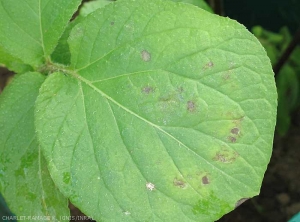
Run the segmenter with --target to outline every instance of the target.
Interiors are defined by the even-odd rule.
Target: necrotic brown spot
[[[111,24],[112,27],[115,23],[114,21],[111,21],[110,25]]]
[[[208,177],[207,176],[203,176],[202,178],[202,182],[205,186],[206,185],[210,183]]]
[[[226,150],[228,149],[223,149],[219,151],[218,151],[214,157],[213,160],[214,160],[225,163],[231,163],[235,161],[239,156],[239,155],[236,151]]]
[[[231,133],[237,135],[239,132],[239,128],[234,127],[236,128],[231,129]]]
[[[213,67],[214,65],[215,64],[211,61],[209,62],[208,63],[204,65],[203,69],[205,70]]]
[[[231,75],[230,76],[231,73],[229,71],[227,72],[223,75],[223,79],[224,81],[229,80]]]
[[[229,136],[228,139],[230,142],[235,143],[236,142],[236,138],[231,136]]]
[[[176,177],[173,182],[174,186],[178,187],[183,188],[186,186],[184,181],[177,179]]]
[[[142,61],[149,62],[151,59],[151,55],[147,50],[143,50],[141,53],[141,58],[144,60]]]
[[[177,90],[177,92],[182,93],[184,91],[183,87],[178,87]]]
[[[188,101],[187,104],[187,110],[190,112],[194,112],[196,109],[196,104],[192,101]]]
[[[141,91],[146,94],[149,94],[154,92],[154,88],[149,86],[144,86],[146,87],[143,87]]]

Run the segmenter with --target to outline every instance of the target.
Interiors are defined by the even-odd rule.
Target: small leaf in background
[[[278,91],[278,108],[277,123],[276,128],[278,133],[282,136],[286,135],[291,125],[291,118],[292,114],[300,105],[300,94],[299,90],[300,74],[300,59],[299,61],[300,53],[300,48],[298,45],[294,50],[278,74],[276,78],[276,83]],[[264,47],[271,61],[273,66],[276,64],[290,43],[292,39],[291,35],[287,27],[282,27],[279,33],[270,32],[264,29],[260,26],[255,26],[252,30],[255,36],[259,39],[261,43]]]
[[[254,26],[252,29],[252,33],[257,37],[265,49],[269,58],[270,58],[272,65],[275,65],[278,60],[280,55],[280,51],[278,46],[283,42],[283,37],[282,35],[270,32],[264,29],[260,26]]]
[[[189,4],[155,0],[120,0],[94,12],[74,27],[68,40],[71,54],[71,66],[66,73],[52,73],[42,85],[36,104],[35,122],[39,140],[53,179],[63,194],[67,197],[86,214],[100,221],[214,221],[235,208],[241,200],[258,194],[271,153],[276,114],[277,98],[274,78],[269,59],[258,41],[241,25],[232,20],[214,15]]]
[[[68,43],[67,42],[68,39],[71,31],[75,25],[76,25],[83,19],[81,18],[83,17],[79,16],[69,23],[59,41],[56,47],[51,55],[51,60],[56,63],[67,65],[70,65],[71,56]]]
[[[258,38],[260,38],[267,39],[270,43],[274,44],[278,44],[282,42],[284,38],[283,39],[283,35],[269,31],[260,26],[254,26],[252,29],[253,34]]]
[[[70,22],[65,30],[58,43],[58,44],[55,49],[51,56],[53,62],[54,62],[66,65],[70,65],[70,56],[71,58],[68,42],[67,44],[67,40],[69,37],[70,33],[74,26],[78,24],[81,20],[89,14],[98,9],[104,7],[104,6],[113,2],[115,2],[111,0],[96,0],[92,1],[89,1],[84,3],[81,8],[79,14],[74,20]]]
[[[11,211],[18,216],[49,216],[51,221],[59,221],[60,217],[69,215],[68,202],[57,189],[52,180],[48,171],[47,166],[36,138],[34,124],[34,105],[41,85],[44,81],[45,77],[38,73],[26,73],[15,77],[13,81],[4,90],[0,97],[0,191],[3,195]],[[32,221],[29,217],[23,221]]]
[[[290,127],[291,123],[291,113],[300,105],[299,100],[299,79],[295,71],[290,65],[286,64],[282,68],[276,80],[276,83],[278,91],[278,104],[277,129],[278,133],[282,136],[286,134]]]
[[[55,47],[67,24],[82,0],[65,0],[63,5],[60,0],[26,0],[18,1],[18,7],[16,7],[16,1],[12,0],[0,0],[0,46],[8,53],[12,56],[21,60],[26,64],[36,67],[42,64],[48,57],[51,54]]]
[[[282,36],[283,37],[280,47],[281,52],[283,53],[286,49],[292,40],[292,37],[290,32],[288,28],[289,27],[283,27],[279,30],[281,31],[279,32]]]

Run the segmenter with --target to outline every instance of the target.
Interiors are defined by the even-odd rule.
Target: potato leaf
[[[265,51],[256,38],[241,25],[227,18],[220,17],[188,4],[157,0],[120,0],[90,14],[72,29],[69,41],[72,67],[50,75],[42,86],[36,105],[36,127],[40,143],[54,181],[63,193],[86,214],[99,221],[214,221],[233,209],[243,200],[258,194],[264,173],[270,158],[276,116],[277,96],[272,68]]]

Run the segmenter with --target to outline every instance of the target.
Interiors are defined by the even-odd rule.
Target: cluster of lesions
[[[168,111],[166,112],[175,111],[180,107],[184,106],[187,113],[192,114],[196,114],[201,112],[202,108],[198,101],[200,98],[197,99],[196,97],[199,97],[198,93],[192,93],[195,95],[188,96],[187,93],[191,93],[183,86],[175,86],[173,91],[159,95],[156,102],[158,103],[161,108],[161,111]],[[140,87],[142,88],[140,90],[142,95],[149,97],[159,93],[159,88],[152,84],[148,84]],[[153,62],[152,54],[149,49],[144,49],[140,51],[140,58],[142,62],[148,63]],[[203,70],[210,69],[214,67],[214,62],[210,61],[205,65],[203,66]],[[190,85],[186,87],[191,87]]]
[[[188,96],[185,88],[188,86],[182,87],[184,86],[179,86],[168,93],[160,94],[160,89],[153,85],[149,84],[141,87],[141,94],[147,97],[155,95],[157,97],[157,101],[155,101],[159,107],[159,111],[162,113],[165,113],[169,115],[173,113],[178,113],[182,112],[182,107],[186,108],[185,109],[185,113],[188,114],[193,115],[197,114],[200,117],[203,112],[203,104],[199,103],[200,97],[199,95]],[[240,124],[236,124],[236,125],[229,129],[226,140],[226,142],[231,143],[236,143],[241,135],[241,131]],[[147,50],[141,50],[140,54],[142,61],[147,62],[151,62],[151,53]],[[214,68],[215,65],[213,61],[209,60],[202,68],[202,71],[206,71]],[[234,68],[237,64],[230,63],[230,69]],[[204,101],[206,106],[209,106],[205,101]],[[206,107],[207,111],[210,107]],[[186,116],[188,119],[188,115]]]
[[[223,147],[223,148],[220,149],[222,150],[217,151],[214,157],[213,156],[213,160],[224,163],[231,163],[235,161],[239,156],[238,152],[237,152],[234,150],[232,150],[228,148]]]
[[[230,135],[228,137],[228,141],[231,143],[236,143],[237,139],[240,135],[240,128],[236,127],[233,127],[230,131]]]
[[[244,133],[243,127],[241,127],[247,123],[247,117],[244,115],[241,116],[241,117],[233,119],[231,122],[233,124],[230,124],[228,132],[229,134],[227,138],[227,141],[230,143],[237,143],[239,139],[241,139],[243,137]]]
[[[193,185],[192,189],[196,189],[198,190],[204,187],[210,185],[212,181],[211,176],[211,174],[205,171],[198,171],[200,172],[193,173],[189,173],[182,177],[174,177],[173,184],[176,188],[182,189],[186,189],[190,187],[193,183]]]
[[[188,122],[190,117],[194,118],[198,116],[198,120],[202,119],[206,112],[207,107],[206,102],[202,100],[196,92],[190,92],[192,91],[185,88],[190,86],[184,86],[178,85],[170,87],[168,90],[162,89],[157,85],[148,83],[149,84],[142,85],[140,89],[140,93],[142,97],[145,104],[152,103],[155,108],[153,112],[158,112],[162,116],[164,115],[169,118],[176,118],[184,121],[185,118]],[[167,120],[166,117],[166,122],[173,122]],[[144,104],[139,104],[142,106]]]

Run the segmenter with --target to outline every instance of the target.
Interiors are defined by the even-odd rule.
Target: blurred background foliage
[[[294,34],[299,26],[300,22],[300,0],[223,0],[224,10],[224,14],[229,17],[238,21],[244,25],[250,30],[251,30],[253,26],[259,25],[266,29],[277,33],[281,27],[286,26]],[[219,2],[222,2],[222,0],[215,0]]]
[[[276,76],[276,82],[278,94],[278,104],[277,123],[276,128],[278,133],[282,136],[286,135],[290,127],[291,123],[292,116],[296,110],[300,108],[300,95],[299,91],[300,75],[300,46],[295,46],[289,57],[282,66],[280,70]],[[278,33],[272,32],[267,30],[260,26],[254,26],[252,29],[253,34],[258,38],[266,50],[269,57],[273,66],[275,66],[279,60],[280,56],[284,54],[293,38],[287,26],[281,28]]]

